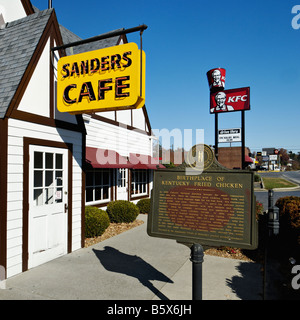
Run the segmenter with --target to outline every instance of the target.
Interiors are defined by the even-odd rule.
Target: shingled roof
[[[53,9],[48,9],[33,14],[21,19],[16,20],[8,23],[0,30],[0,118],[4,118],[7,110],[14,96],[22,78],[27,67],[37,46],[49,19]]]

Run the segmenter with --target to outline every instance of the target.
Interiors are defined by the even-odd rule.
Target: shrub
[[[141,214],[142,213],[148,214],[150,211],[150,199],[142,199],[137,202],[137,205]]]
[[[256,201],[256,217],[258,220],[258,215],[263,214],[264,208],[263,209],[263,204],[258,201]]]
[[[280,213],[280,230],[282,230],[283,236],[291,240],[289,241],[296,242],[300,245],[300,197],[289,196],[287,197],[282,197],[277,200],[275,206],[279,207]]]
[[[109,218],[111,222],[120,223],[124,222],[127,223],[132,222],[135,220],[139,213],[139,209],[138,209],[137,205],[126,200],[117,200],[109,203],[107,207],[107,211]]]
[[[285,197],[279,198],[276,202],[275,206],[279,207],[280,213],[280,218],[281,216],[283,222],[288,224],[289,227],[296,229],[300,229],[300,197],[292,196],[287,196],[289,197]]]
[[[254,176],[254,182],[260,182],[261,180],[261,179],[260,175],[256,174]]]
[[[85,234],[86,238],[96,237],[97,236],[101,236],[107,228],[109,226],[110,222],[109,217],[106,211],[94,207],[89,206],[85,208]]]

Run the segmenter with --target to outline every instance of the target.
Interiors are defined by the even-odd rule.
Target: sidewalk
[[[139,215],[138,219],[145,220],[144,224],[88,248],[84,248],[6,280],[5,285],[6,289],[0,289],[0,300],[63,300],[83,300],[87,299],[96,300],[192,300],[192,263],[189,259],[191,249],[173,240],[149,237],[146,232],[147,215]],[[262,300],[263,282],[260,264],[231,259],[205,255],[203,265],[203,300],[249,300]]]

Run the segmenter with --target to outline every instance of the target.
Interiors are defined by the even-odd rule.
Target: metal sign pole
[[[216,111],[215,116],[215,157],[218,161],[218,114]]]
[[[203,259],[204,255],[203,248],[200,244],[197,243],[192,245],[191,250],[191,256],[190,260],[191,260],[193,264],[192,269],[192,299],[195,300],[202,300],[202,267]]]
[[[242,169],[245,169],[245,112],[243,109],[241,112],[241,123],[242,143],[241,158],[242,156],[241,163]]]

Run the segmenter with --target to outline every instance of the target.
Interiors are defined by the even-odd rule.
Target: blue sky
[[[226,1],[188,0],[130,0],[126,1],[116,0],[107,2],[96,0],[53,0],[53,5],[60,23],[83,39],[120,28],[131,28],[143,24],[149,25],[143,36],[143,48],[146,53],[146,105],[150,120],[153,129],[193,129],[204,129],[204,143],[214,145],[214,115],[209,114],[209,88],[205,72],[216,67],[226,68],[226,89],[230,89],[249,86],[251,110],[245,112],[246,128],[246,145],[253,151],[258,151],[265,147],[285,148],[296,153],[300,151],[299,127],[300,123],[300,29],[295,30],[291,23],[293,18],[300,24],[300,19],[292,12],[292,8],[300,2],[288,0],[255,0],[247,1],[230,0]],[[233,112],[219,115],[219,129],[235,128],[241,126],[241,112]],[[49,0],[31,0],[32,4],[42,10],[47,8]],[[128,34],[128,42],[139,42],[139,34]],[[229,145],[220,143],[219,147]],[[231,146],[240,146],[238,142]]]

